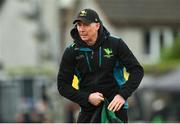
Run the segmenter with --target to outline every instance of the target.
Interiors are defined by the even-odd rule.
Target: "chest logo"
[[[84,55],[81,54],[81,55],[76,56],[76,60],[78,60],[84,58]]]
[[[112,49],[106,48],[102,49],[104,50],[104,57],[109,58],[113,56],[113,54]]]

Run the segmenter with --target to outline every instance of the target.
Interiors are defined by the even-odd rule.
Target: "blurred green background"
[[[126,43],[143,66],[145,70],[145,75],[139,88],[129,99],[129,122],[180,122],[180,34],[180,0],[1,0],[0,3],[0,122],[61,122],[75,122],[79,111],[79,106],[60,96],[57,89],[57,81],[56,79],[60,61],[64,50],[72,41],[69,33],[73,26],[72,22],[78,11],[84,8],[90,8],[94,9],[98,12],[103,23],[111,33],[114,36],[122,38]]]

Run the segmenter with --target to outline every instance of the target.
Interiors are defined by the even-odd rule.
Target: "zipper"
[[[99,67],[101,67],[102,63],[102,51],[100,46],[99,51]]]
[[[90,72],[92,72],[92,68],[91,68],[89,59],[88,54],[89,53],[85,52],[86,59],[88,66]]]

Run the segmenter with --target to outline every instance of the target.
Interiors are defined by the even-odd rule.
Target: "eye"
[[[84,26],[89,26],[91,24],[85,23],[84,22]]]
[[[77,26],[81,26],[81,24],[79,23],[77,23]]]

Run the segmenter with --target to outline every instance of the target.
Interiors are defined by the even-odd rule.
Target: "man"
[[[75,24],[74,28],[71,31],[71,35],[74,41],[74,43],[66,49],[62,58],[58,75],[58,89],[60,94],[65,97],[79,104],[81,108],[81,111],[78,118],[78,122],[90,122],[93,115],[97,108],[101,106],[101,104],[105,97],[109,102],[108,109],[113,111],[123,122],[128,122],[127,108],[128,108],[127,100],[130,95],[136,90],[140,83],[143,77],[143,68],[123,41],[119,38],[112,37],[103,25],[98,15],[94,10],[90,9],[84,9],[79,12],[77,17],[72,24]],[[78,78],[79,82],[79,88],[78,90],[72,87],[72,81],[75,74]],[[129,74],[128,80],[126,81],[123,74],[124,66]],[[99,120],[96,121],[99,122]]]

